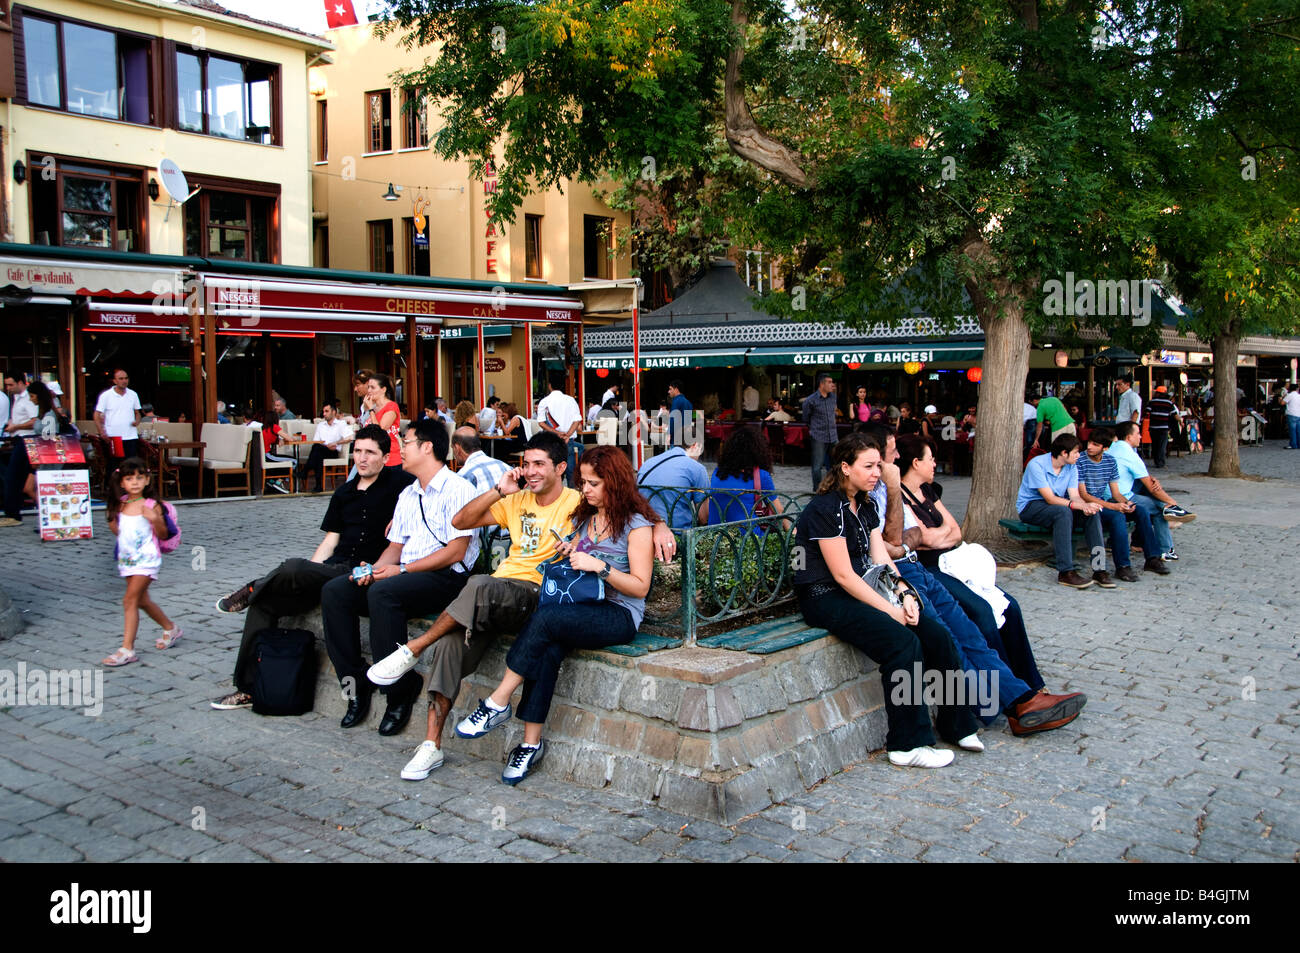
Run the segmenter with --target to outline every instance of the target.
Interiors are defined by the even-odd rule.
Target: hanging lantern
[[[848,362],[846,365],[848,369],[856,371],[861,367],[861,362]]]
[[[904,363],[903,368],[906,374],[913,376],[919,374],[923,367],[923,363],[914,361]]]
[[[609,368],[597,368],[595,371],[597,377],[603,379],[608,377],[609,373]]]
[[[967,370],[966,375],[968,381],[978,384],[982,378],[982,369],[979,367],[972,367]]]

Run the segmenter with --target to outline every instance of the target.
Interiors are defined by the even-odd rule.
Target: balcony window
[[[611,259],[613,228],[613,219],[588,215],[584,215],[584,278],[611,279]]]
[[[32,227],[35,244],[91,247],[129,251],[144,251],[142,187],[144,170],[90,164],[54,157],[50,163],[44,155],[29,155],[30,165],[39,172],[31,177]],[[48,167],[53,173],[52,178],[42,174]]]
[[[72,22],[25,16],[21,19],[25,64],[22,73],[26,103],[95,117],[147,124],[153,123],[150,74],[151,39]]]
[[[530,278],[539,279],[543,277],[542,268],[541,245],[541,216],[535,215],[525,215],[525,243],[526,277]]]
[[[394,273],[393,223],[391,219],[367,222],[367,242],[369,257],[369,270],[373,272]]]
[[[403,89],[402,101],[403,137],[402,147],[407,149],[427,147],[428,143],[427,110],[425,100],[416,90]]]
[[[231,139],[267,144],[277,144],[276,116],[278,67],[253,61],[242,60],[206,53],[195,53],[178,50],[176,54],[177,100],[177,127],[183,130]]]
[[[276,197],[272,196],[215,190],[205,186],[199,194],[185,204],[185,252],[189,255],[226,258],[254,262],[271,262],[275,260],[272,241],[275,230]]]
[[[387,90],[366,92],[367,137],[366,148],[367,153],[389,152],[392,148],[391,115],[391,92]]]

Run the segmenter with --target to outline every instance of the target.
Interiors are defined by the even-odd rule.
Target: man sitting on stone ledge
[[[535,610],[541,577],[539,566],[556,554],[557,541],[573,532],[570,516],[581,499],[579,492],[563,485],[567,449],[562,439],[543,430],[527,441],[521,466],[506,472],[495,488],[474,498],[451,521],[458,530],[496,525],[507,528],[512,541],[508,556],[491,576],[475,575],[422,636],[401,646],[371,667],[367,677],[378,685],[392,685],[415,667],[419,654],[433,646],[428,689],[430,696],[426,739],[400,774],[406,780],[421,780],[444,762],[439,742],[462,679],[476,670],[482,658],[500,634],[520,631]],[[663,560],[671,559],[676,544],[671,532],[661,521],[654,528],[656,553]]]
[[[356,565],[377,560],[386,546],[385,530],[392,517],[398,496],[411,480],[410,475],[384,466],[390,447],[390,436],[376,425],[368,425],[355,434],[353,455],[358,475],[334,490],[321,527],[326,534],[310,559],[292,558],[281,563],[273,572],[244,585],[216,603],[218,611],[233,613],[248,610],[234,672],[235,691],[211,702],[212,709],[229,710],[251,707],[255,669],[252,648],[258,631],[276,627],[280,616],[305,612],[318,605],[324,584],[351,571]]]
[[[388,536],[389,544],[378,560],[357,578],[342,576],[327,583],[320,596],[326,648],[349,703],[340,727],[349,728],[361,723],[368,714],[372,687],[364,677],[366,668],[360,649],[360,615],[369,616],[372,658],[381,658],[405,642],[408,618],[439,613],[462,591],[478,555],[479,539],[472,527],[457,527],[453,519],[474,497],[474,486],[454,474],[447,465],[449,438],[445,425],[438,419],[422,419],[407,425],[402,443],[402,469],[415,477],[398,498]],[[381,735],[396,735],[405,728],[423,684],[419,674],[408,672],[404,677],[385,684],[386,710],[378,730]]]

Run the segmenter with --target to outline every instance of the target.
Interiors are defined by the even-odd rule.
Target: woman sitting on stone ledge
[[[901,606],[893,606],[862,578],[873,564],[890,563],[870,493],[881,477],[882,449],[873,437],[853,432],[833,446],[832,467],[798,519],[795,551],[803,556],[803,566],[793,578],[804,619],[860,649],[879,666],[888,725],[886,745],[892,765],[942,768],[953,761],[952,751],[935,749],[927,696],[922,685],[913,684],[926,669],[925,687],[962,685],[962,659],[949,633],[938,621],[922,615],[914,595],[901,596]],[[972,709],[944,691],[936,714],[941,738],[968,750],[983,751]]]
[[[573,538],[556,547],[574,569],[595,573],[605,581],[605,598],[596,602],[541,604],[508,651],[506,673],[496,690],[455,727],[458,737],[478,738],[510,718],[512,692],[524,686],[517,714],[524,723],[524,741],[511,752],[501,779],[512,786],[522,780],[543,757],[542,729],[550,707],[560,666],[571,648],[604,648],[634,640],[645,610],[645,598],[651,583],[653,555],[652,526],[657,517],[636,487],[636,476],[623,452],[615,446],[598,446],[583,453],[580,464],[582,501],[572,513]]]

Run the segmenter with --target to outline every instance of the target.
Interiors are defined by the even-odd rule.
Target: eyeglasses
[[[401,441],[402,446],[406,446],[417,445],[428,441],[424,441],[417,438],[412,439],[406,439]]]

